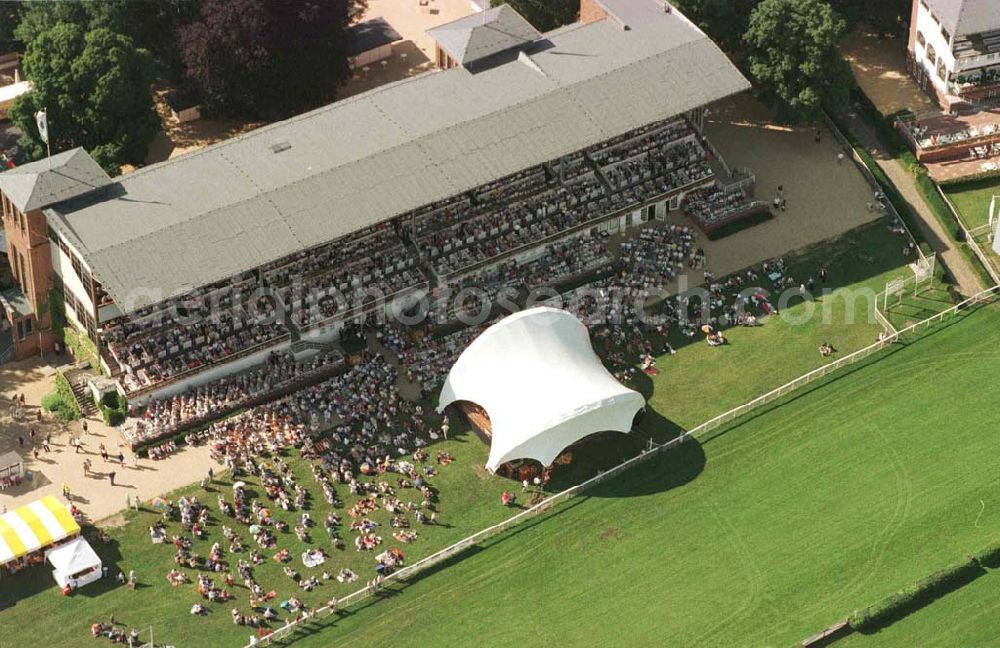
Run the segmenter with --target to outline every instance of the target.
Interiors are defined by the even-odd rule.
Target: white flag
[[[35,115],[37,128],[40,136],[43,141],[47,143],[49,142],[49,137],[46,111],[42,110],[37,112]]]

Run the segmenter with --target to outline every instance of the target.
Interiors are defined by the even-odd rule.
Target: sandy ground
[[[202,119],[182,124],[173,119],[164,98],[167,89],[157,88],[154,92],[155,107],[161,119],[162,128],[156,135],[148,150],[145,164],[151,164],[167,160],[221,141],[226,140],[259,127],[264,124],[226,119]],[[132,169],[127,169],[122,172],[127,172]]]
[[[42,396],[54,390],[54,368],[48,361],[57,359],[50,357],[44,360],[34,359],[0,365],[0,453],[17,450],[25,460],[25,470],[33,472],[33,478],[17,487],[0,492],[0,506],[10,510],[49,494],[61,497],[63,483],[70,487],[72,500],[92,520],[102,520],[125,508],[127,496],[148,501],[154,497],[200,480],[212,465],[216,471],[223,468],[211,460],[207,447],[186,448],[162,461],[140,460],[136,463],[134,455],[125,448],[125,467],[115,461],[104,463],[97,449],[102,442],[111,454],[117,454],[120,437],[116,428],[108,428],[99,418],[88,419],[88,432],[84,436],[80,421],[65,425],[45,413],[41,423],[36,418]],[[9,412],[12,395],[25,394],[26,406],[24,420],[14,421]],[[71,436],[82,437],[85,449],[77,454],[69,444]],[[91,476],[84,476],[82,467],[85,457],[93,463]],[[42,450],[42,440],[51,433],[50,454]],[[105,475],[112,471],[116,472],[115,486]],[[32,458],[32,445],[39,448],[39,459]],[[31,444],[30,429],[36,430],[35,443]],[[17,440],[23,438],[23,447]]]
[[[932,99],[920,89],[906,71],[906,41],[902,39],[881,39],[863,29],[852,31],[841,43],[840,49],[849,63],[859,84],[866,94],[883,114],[890,114],[903,109],[909,109],[917,113],[939,109]]]
[[[863,176],[849,159],[839,164],[836,157],[841,150],[831,133],[823,129],[820,142],[815,142],[815,128],[774,125],[769,112],[749,95],[744,94],[713,106],[707,120],[705,132],[731,168],[748,166],[757,178],[756,198],[769,202],[776,196],[779,184],[787,201],[787,212],[777,212],[774,219],[716,241],[701,240],[701,245],[706,249],[709,269],[720,276],[842,234],[877,218],[880,214],[868,212],[867,203],[872,201],[873,193]]]

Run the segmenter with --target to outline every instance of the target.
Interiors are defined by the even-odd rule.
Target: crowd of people
[[[337,350],[298,360],[289,352],[275,352],[270,354],[266,362],[241,373],[230,375],[202,385],[189,388],[175,395],[152,399],[140,406],[131,406],[128,414],[135,420],[121,431],[125,439],[135,447],[155,439],[172,435],[184,427],[189,427],[218,418],[227,412],[237,409],[320,374],[335,370],[343,365],[343,355]]]

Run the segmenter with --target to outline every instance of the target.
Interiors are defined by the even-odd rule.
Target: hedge
[[[99,404],[105,423],[110,426],[117,426],[125,421],[127,414],[127,399],[117,392],[108,392],[103,395]]]
[[[978,562],[972,558],[968,558],[936,572],[865,608],[855,611],[847,620],[854,631],[869,632],[885,626],[924,606],[943,595],[973,580],[985,572]]]
[[[65,422],[72,422],[82,417],[82,413],[76,400],[69,382],[61,372],[56,373],[56,391],[43,397],[41,403],[43,409],[53,413],[61,420]]]
[[[975,553],[972,557],[980,566],[991,569],[1000,568],[1000,541],[996,541]]]

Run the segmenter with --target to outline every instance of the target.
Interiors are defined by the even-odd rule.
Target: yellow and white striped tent
[[[80,534],[80,528],[70,513],[68,507],[51,494],[37,501],[0,516],[0,566],[16,559],[49,546],[62,540]]]

